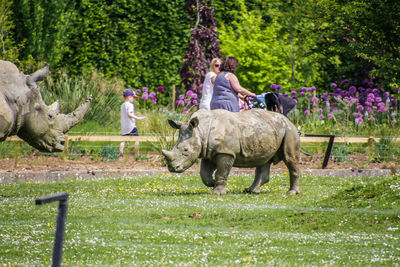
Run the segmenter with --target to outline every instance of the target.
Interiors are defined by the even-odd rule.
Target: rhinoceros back
[[[255,109],[242,112],[231,112],[224,110],[198,111],[192,116],[199,116],[201,123],[201,127],[202,137],[207,145],[206,152],[206,158],[211,158],[218,153],[230,154],[236,158],[242,158],[251,161],[258,158],[263,161],[272,157],[280,147],[287,133],[291,132],[291,138],[298,138],[296,127],[284,116],[281,114],[258,109]],[[299,140],[294,141],[299,143]]]

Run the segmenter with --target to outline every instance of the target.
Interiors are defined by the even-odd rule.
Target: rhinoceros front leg
[[[216,168],[216,166],[211,160],[203,159],[201,161],[200,175],[203,182],[207,187],[214,187],[215,185],[215,181],[213,178],[213,174]]]
[[[233,165],[234,161],[234,160],[233,156],[225,154],[217,154],[215,158],[216,171],[215,176],[215,187],[212,192],[213,194],[220,195],[225,195],[226,193],[226,188],[227,178]]]
[[[270,170],[271,162],[268,162],[267,164],[257,167],[255,173],[255,178],[251,186],[245,189],[244,192],[249,193],[258,194],[260,191],[260,187],[264,184],[268,182],[270,177]]]

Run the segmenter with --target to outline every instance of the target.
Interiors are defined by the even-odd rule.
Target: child
[[[138,136],[139,134],[136,125],[135,120],[141,120],[147,118],[143,116],[141,117],[135,116],[134,98],[138,98],[134,90],[130,89],[126,89],[123,93],[124,98],[124,102],[121,106],[121,124],[122,136]],[[123,154],[125,143],[126,142],[121,142],[120,146],[120,150],[121,154]]]

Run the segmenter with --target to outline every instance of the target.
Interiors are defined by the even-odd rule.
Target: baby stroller
[[[267,93],[262,93],[261,96],[253,97],[246,97],[245,99],[249,109],[257,108],[266,109],[272,111],[278,112],[286,116],[296,105],[296,101],[291,98],[278,93],[269,92]]]

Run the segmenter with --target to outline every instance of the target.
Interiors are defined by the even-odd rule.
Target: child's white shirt
[[[129,117],[128,114],[131,113],[134,115],[135,109],[134,104],[128,101],[125,101],[121,106],[121,127],[122,135],[127,134],[129,134],[136,126],[135,119]]]

